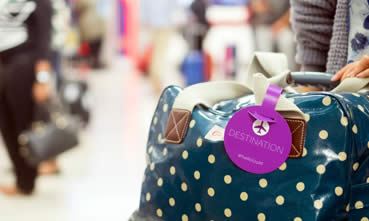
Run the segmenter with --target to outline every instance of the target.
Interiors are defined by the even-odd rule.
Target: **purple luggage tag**
[[[269,173],[279,168],[287,159],[291,151],[292,139],[291,131],[287,122],[275,109],[283,89],[270,84],[265,97],[262,106],[249,106],[239,111],[231,118],[226,127],[225,132],[224,143],[226,151],[231,160],[240,168],[250,173],[261,174]]]

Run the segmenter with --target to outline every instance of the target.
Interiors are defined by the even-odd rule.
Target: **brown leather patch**
[[[286,119],[291,131],[292,137],[292,146],[291,151],[289,155],[289,158],[295,159],[300,158],[302,157],[306,134],[306,123],[304,120],[296,119]]]
[[[189,121],[191,117],[191,112],[187,110],[177,109],[172,109],[171,114],[170,112],[169,118],[167,124],[165,135],[165,140],[167,143],[178,144],[182,142],[186,133],[189,123]]]

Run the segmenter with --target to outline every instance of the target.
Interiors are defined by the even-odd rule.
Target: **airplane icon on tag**
[[[253,124],[253,130],[255,134],[259,136],[263,136],[267,134],[268,134],[269,130],[270,130],[270,126],[268,122],[267,121],[255,120]]]

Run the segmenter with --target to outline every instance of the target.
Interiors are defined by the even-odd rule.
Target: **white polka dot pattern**
[[[266,215],[264,213],[260,213],[257,215],[258,221],[265,221],[266,219]]]
[[[347,158],[347,154],[344,152],[340,152],[338,155],[339,160],[341,161],[345,161]]]
[[[284,171],[286,170],[287,166],[286,162],[284,162],[279,168],[279,170]]]
[[[146,193],[146,198],[145,196],[146,201],[150,201],[151,199],[151,194],[150,193]]]
[[[301,156],[305,157],[308,153],[307,148],[305,146],[303,149],[303,155]]]
[[[319,136],[322,140],[326,140],[328,137],[328,132],[326,130],[322,130],[321,132],[320,130]]]
[[[148,150],[148,152],[150,155],[153,151],[153,146],[150,146]]]
[[[208,156],[208,161],[210,164],[214,164],[215,162],[215,156],[211,154]]]
[[[189,155],[188,151],[185,150],[184,152],[183,150],[182,157],[185,161],[186,160],[187,160]]]
[[[201,179],[200,178],[200,172],[199,171],[195,171],[194,174],[194,178],[197,180]]]
[[[285,200],[283,196],[278,196],[275,201],[276,201],[277,204],[280,205],[280,206],[284,204]]]
[[[323,100],[322,102],[325,106],[329,106],[331,103],[332,102],[330,97],[328,96],[326,96]]]
[[[311,117],[310,116],[309,114],[304,114],[304,115],[306,122],[309,122]]]
[[[314,203],[314,207],[319,210],[320,209],[323,207],[323,202],[320,200],[315,200]]]
[[[342,196],[343,192],[343,188],[341,187],[336,187],[335,190],[335,194],[338,196]]]
[[[247,201],[248,197],[248,194],[246,192],[242,192],[240,195],[240,199],[243,201]]]
[[[357,161],[353,166],[353,170],[356,171],[357,171],[360,165]]]
[[[188,190],[188,187],[186,183],[184,181],[181,185],[181,189],[184,193],[185,192]]]
[[[298,184],[297,182],[296,189],[300,192],[301,192],[305,190],[305,184],[303,182],[299,182]]]
[[[215,190],[211,187],[209,188],[208,189],[208,194],[210,197],[214,197],[215,193]]]
[[[352,128],[352,130],[354,134],[358,134],[358,129],[356,125],[355,124]]]
[[[318,165],[316,169],[317,173],[321,175],[325,173],[326,169],[324,165]]]
[[[150,165],[150,169],[152,172],[155,168],[155,163],[151,163]]]
[[[363,209],[364,207],[364,205],[362,201],[357,201],[354,206],[355,206],[356,209]]]
[[[227,184],[230,184],[232,181],[232,177],[230,175],[226,175],[224,178],[224,182]]]
[[[266,179],[263,178],[259,180],[259,186],[262,188],[266,188],[268,185],[268,183]]]
[[[195,209],[197,212],[201,212],[202,208],[200,203],[196,203],[195,205]]]
[[[201,137],[199,138],[198,138],[196,143],[197,145],[197,147],[201,147],[203,143],[203,141]]]
[[[232,215],[232,211],[228,208],[227,207],[224,211],[224,215],[228,218],[230,218]]]
[[[191,120],[190,124],[190,128],[194,128],[195,124],[196,126],[196,121],[195,120]]]
[[[345,127],[348,126],[348,118],[346,117],[342,117],[340,121],[341,125]]]
[[[163,107],[163,112],[167,112],[168,110],[168,104],[164,104]]]
[[[188,221],[188,216],[185,214],[183,214],[182,217],[182,221]]]
[[[156,210],[156,213],[158,217],[162,217],[163,216],[163,212],[160,208]]]

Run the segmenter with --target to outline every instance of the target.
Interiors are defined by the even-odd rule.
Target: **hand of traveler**
[[[33,87],[33,95],[35,102],[39,104],[43,103],[47,101],[51,95],[51,89],[49,84],[45,83],[35,83]]]
[[[332,81],[336,81],[340,80],[342,81],[348,78],[354,78],[352,77],[363,78],[369,78],[369,56],[365,55],[359,61],[348,64],[338,72],[337,72],[335,76],[333,76]]]
[[[263,14],[268,12],[270,8],[270,6],[263,0],[252,0],[250,5],[251,9],[252,12],[256,14]]]
[[[43,103],[47,101],[51,94],[51,88],[48,82],[38,81],[37,80],[33,87],[33,96],[36,103]],[[36,61],[35,72],[38,74],[42,72],[45,72],[50,73],[51,69],[51,67],[50,63],[46,60],[41,60],[37,62]]]
[[[279,20],[273,24],[272,27],[272,31],[274,35],[278,35],[280,32],[282,30],[287,27],[288,27],[289,23],[287,21],[287,23],[283,20]]]

